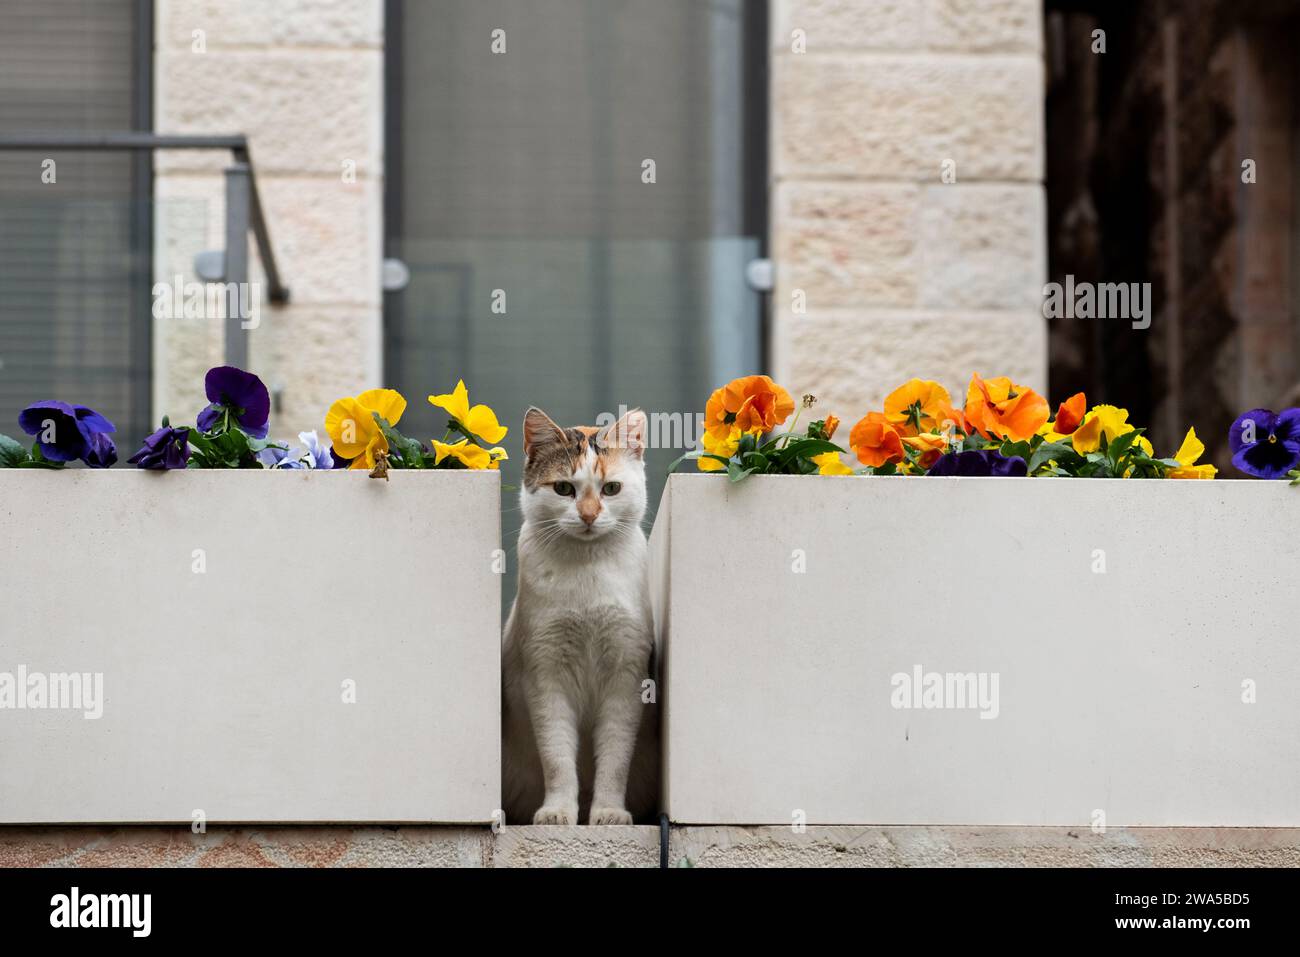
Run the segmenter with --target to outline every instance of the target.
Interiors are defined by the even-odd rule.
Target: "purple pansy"
[[[306,448],[311,467],[317,469],[330,469],[334,467],[334,459],[332,453],[332,448],[321,444],[316,432],[312,431],[299,433],[299,438]]]
[[[128,461],[140,468],[157,470],[186,468],[190,454],[188,442],[189,429],[164,426],[146,438],[142,447]]]
[[[980,476],[1023,477],[1027,475],[1027,465],[1024,459],[1018,456],[1008,457],[991,450],[967,450],[959,452],[950,452],[940,457],[928,471],[930,476]]]
[[[306,453],[301,449],[291,449],[286,447],[273,445],[260,450],[256,457],[263,467],[269,469],[306,469],[310,467],[303,459]]]
[[[231,366],[223,366],[210,369],[205,378],[205,393],[211,404],[197,416],[197,427],[207,433],[220,424],[228,412],[242,431],[255,438],[262,439],[267,436],[270,407],[269,393],[258,376]]]
[[[1258,478],[1271,479],[1282,478],[1300,463],[1300,408],[1290,408],[1275,414],[1270,410],[1258,408],[1244,413],[1235,420],[1230,429],[1229,440],[1233,455],[1232,462],[1241,471]]]
[[[266,469],[332,469],[334,464],[330,448],[321,444],[315,431],[301,432],[298,437],[303,446],[290,448],[275,446],[269,446],[257,453],[257,458]]]
[[[108,468],[117,462],[118,458],[116,451],[115,443],[104,433],[96,433],[92,438],[86,454],[83,459],[86,465],[91,468]]]
[[[115,425],[103,416],[85,406],[73,405],[54,400],[33,403],[21,412],[18,420],[21,428],[29,435],[37,437],[36,445],[44,457],[51,462],[66,462],[86,458],[95,448],[98,462],[103,460],[105,450],[102,442],[96,445],[94,437],[115,432]],[[112,442],[108,440],[108,450],[112,450]]]
[[[279,446],[269,446],[256,453],[256,457],[263,467],[267,469],[273,469],[281,466],[287,456],[289,451],[287,448]]]

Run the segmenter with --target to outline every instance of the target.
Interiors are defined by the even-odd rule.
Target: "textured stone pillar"
[[[849,423],[880,404],[888,391],[912,375],[936,379],[963,397],[972,370],[987,376],[1006,374],[1041,391],[1046,384],[1046,329],[1040,306],[1046,271],[1041,3],[1029,0],[774,0],[772,35],[772,248],[777,278],[771,307],[775,374],[793,392],[812,392]]]
[[[250,366],[280,397],[280,409],[272,415],[272,436],[292,440],[301,429],[323,430],[324,413],[334,398],[380,384],[383,158],[383,0],[156,0],[155,129],[161,133],[247,133],[279,270],[292,291],[292,305],[273,309],[263,300],[259,327],[250,331]],[[158,154],[155,183],[156,282],[194,281],[193,254],[201,250],[222,248],[223,200],[222,168],[230,162],[228,153],[171,152]],[[217,318],[155,319],[154,414],[189,423],[203,404],[203,372],[222,361],[222,322]],[[254,266],[252,280],[261,280],[260,266]]]

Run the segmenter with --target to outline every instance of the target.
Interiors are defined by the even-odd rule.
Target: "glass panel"
[[[763,5],[739,0],[638,2],[607,0],[442,0],[390,5],[387,254],[406,261],[412,277],[406,290],[386,297],[386,383],[412,398],[402,429],[427,441],[446,420],[423,399],[465,377],[474,401],[489,402],[511,429],[505,483],[519,485],[522,415],[529,404],[541,406],[563,424],[595,424],[598,415],[640,405],[651,416],[653,449],[649,456],[652,519],[668,464],[695,441],[696,420],[710,389],[731,377],[761,368],[760,297],[745,284],[745,264],[761,253],[764,132],[755,122],[765,111],[764,88],[749,72],[764,55]],[[509,543],[520,524],[511,490],[503,529]]]
[[[424,401],[430,391],[448,391],[461,376],[470,384],[472,402],[490,402],[512,431],[505,441],[513,457],[502,480],[515,487],[519,482],[520,424],[527,405],[537,404],[563,424],[595,424],[599,413],[620,414],[620,406],[645,408],[651,420],[651,449],[647,457],[652,513],[670,463],[693,445],[698,433],[696,418],[712,386],[758,367],[757,295],[742,282],[745,264],[758,253],[758,241],[747,237],[689,241],[407,241],[411,272],[401,326],[388,329],[388,347],[402,357],[396,375],[391,368],[387,380],[411,399],[401,430],[423,440],[441,437],[446,415]],[[506,315],[492,313],[492,289],[507,283]]]

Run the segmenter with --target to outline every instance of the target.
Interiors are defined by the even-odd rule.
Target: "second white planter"
[[[669,481],[653,532],[659,626],[665,643],[665,799],[672,820],[690,823],[753,823],[1300,826],[1300,643],[1295,596],[1300,574],[1300,492],[1280,482],[764,477],[733,485],[721,476],[676,475]]]

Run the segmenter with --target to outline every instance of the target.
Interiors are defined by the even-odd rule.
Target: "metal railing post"
[[[269,303],[276,307],[290,302],[290,290],[282,281],[259,193],[247,137],[240,135],[157,134],[138,131],[92,133],[0,133],[0,151],[109,151],[150,152],[158,150],[230,150],[233,164],[225,171],[226,207],[224,252],[204,251],[195,256],[195,272],[205,283],[221,279],[230,284],[227,288],[224,345],[227,363],[243,368],[248,361],[248,332],[254,325],[244,321],[255,318],[252,310],[260,310],[261,301],[255,303],[247,286],[249,267],[249,230],[253,233],[266,283]]]
[[[247,331],[243,325],[246,317],[241,306],[246,305],[253,309],[259,308],[252,301],[252,294],[247,285],[249,280],[248,241],[250,200],[249,164],[238,162],[225,169],[225,191],[226,197],[225,220],[224,279],[226,285],[226,306],[224,344],[226,364],[247,369],[248,351]]]

